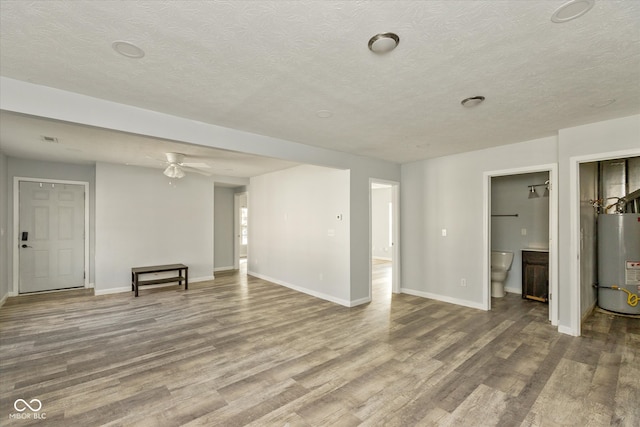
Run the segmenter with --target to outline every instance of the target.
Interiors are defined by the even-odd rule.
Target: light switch
[[[442,236],[445,237],[447,236],[447,229],[444,229],[444,227],[441,231]]]
[[[522,236],[526,236],[527,234],[527,230],[526,228],[522,228],[521,230],[521,234]]]

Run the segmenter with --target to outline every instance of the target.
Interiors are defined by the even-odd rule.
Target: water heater
[[[638,299],[640,295],[640,213],[623,213],[621,214],[599,214],[598,220],[598,305],[605,310],[627,314],[640,314],[640,303]]]

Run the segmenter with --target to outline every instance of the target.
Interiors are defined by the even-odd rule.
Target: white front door
[[[19,293],[25,293],[79,287],[84,287],[84,228],[85,215],[84,213],[84,185],[45,182],[19,181],[19,233],[18,237],[19,251]]]

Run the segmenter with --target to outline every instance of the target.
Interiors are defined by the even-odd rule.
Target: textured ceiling
[[[640,112],[640,1],[596,1],[595,7],[580,19],[562,24],[551,23],[550,16],[565,0],[521,1],[259,1],[0,1],[0,75],[219,125],[321,147],[399,162],[440,156],[551,135],[559,129]],[[400,46],[388,55],[378,56],[367,50],[367,42],[373,34],[392,31],[400,35]],[[114,40],[132,41],[147,53],[143,59],[129,59],[116,54],[110,47]],[[473,95],[484,95],[487,100],[476,108],[464,109],[459,101]],[[612,98],[617,102],[601,109],[591,106]],[[318,118],[317,110],[330,110],[331,118]]]

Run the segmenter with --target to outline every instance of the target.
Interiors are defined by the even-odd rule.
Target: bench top
[[[160,272],[176,270],[183,269],[188,269],[187,265],[181,264],[169,264],[167,265],[146,266],[142,267],[135,267],[131,269],[132,273],[145,273]]]

